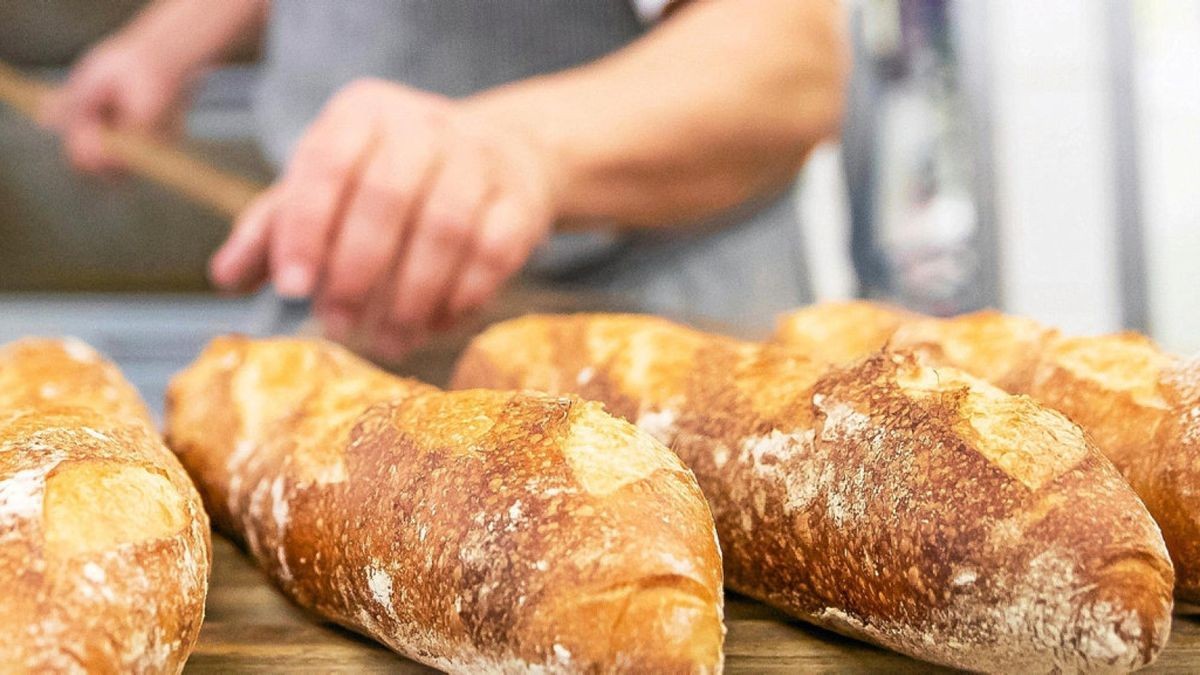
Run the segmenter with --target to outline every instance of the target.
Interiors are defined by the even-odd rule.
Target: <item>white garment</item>
[[[670,0],[633,0],[633,4],[636,12],[641,20],[647,23],[651,23],[658,20],[662,15],[668,5],[670,4]]]

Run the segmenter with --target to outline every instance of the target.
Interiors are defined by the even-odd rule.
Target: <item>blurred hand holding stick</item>
[[[231,219],[236,217],[265,187],[257,183],[217,168],[191,155],[187,151],[141,133],[127,130],[105,129],[102,133],[102,140],[107,151],[120,159],[131,172],[180,194]],[[43,102],[54,91],[51,85],[25,75],[8,65],[0,62],[0,101],[34,121],[39,117]]]

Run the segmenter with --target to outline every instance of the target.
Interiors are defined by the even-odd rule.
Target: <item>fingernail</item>
[[[282,268],[275,279],[275,289],[278,294],[287,298],[306,298],[312,291],[313,279],[308,269],[299,265],[292,264]]]

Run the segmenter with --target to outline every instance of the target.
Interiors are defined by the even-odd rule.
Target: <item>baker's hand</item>
[[[40,113],[41,122],[62,134],[64,152],[75,167],[91,173],[113,172],[123,168],[119,160],[106,152],[102,140],[102,129],[107,126],[137,131],[160,137],[174,137],[182,128],[187,95],[196,76],[133,37],[120,35],[102,42],[87,53],[74,67],[65,83],[48,97]]]
[[[535,246],[547,236],[555,213],[555,184],[550,155],[522,132],[495,122],[469,105],[385,81],[361,80],[340,91],[302,137],[282,178],[242,214],[232,235],[212,261],[211,276],[220,287],[246,290],[269,278],[282,296],[313,298],[315,311],[330,338],[353,342],[385,358],[396,359],[426,339],[432,330],[446,326],[485,303],[522,266]]]

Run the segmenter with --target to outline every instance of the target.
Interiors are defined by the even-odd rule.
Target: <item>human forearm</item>
[[[750,3],[727,0],[700,0],[681,11],[643,39],[617,54],[585,67],[502,87],[467,101],[467,106],[524,132],[554,155],[560,182],[558,217],[570,221],[605,220],[630,225],[654,225],[698,219],[785,186],[815,142],[836,132],[840,118],[846,61],[839,8],[836,3],[760,0]]]
[[[163,68],[182,78],[233,53],[258,40],[264,23],[270,0],[159,0],[148,6],[110,40],[134,45]]]
[[[646,38],[615,55],[585,67],[513,84],[458,101],[381,80],[358,80],[338,92],[297,143],[286,170],[274,186],[245,212],[211,266],[215,282],[227,288],[252,288],[267,278],[285,295],[310,298],[330,337],[352,341],[387,359],[397,357],[435,332],[481,307],[519,269],[555,226],[597,223],[651,227],[699,219],[787,185],[809,148],[838,127],[844,64],[836,6],[828,0],[700,0],[680,10]]]

